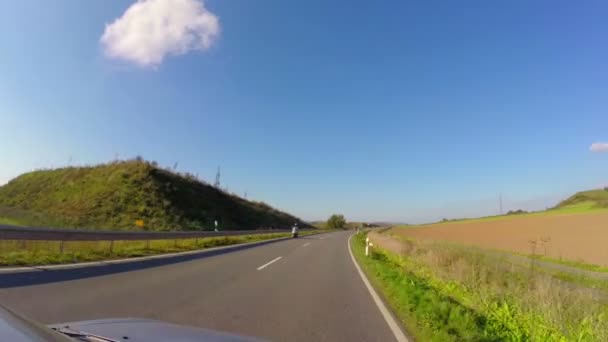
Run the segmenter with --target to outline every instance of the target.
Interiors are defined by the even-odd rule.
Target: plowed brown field
[[[603,211],[594,213],[580,214],[552,214],[515,217],[509,217],[504,219],[454,222],[421,226],[413,228],[394,228],[392,232],[414,238],[448,241],[488,248],[512,251],[520,253],[532,254],[534,244],[530,241],[536,241],[535,253],[553,258],[561,258],[608,266],[608,212]]]

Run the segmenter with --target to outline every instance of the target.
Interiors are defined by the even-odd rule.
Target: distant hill
[[[375,222],[367,223],[369,222],[351,221],[347,221],[346,224],[345,228],[348,229],[354,229],[362,227],[371,228],[382,227],[386,227],[395,225],[397,225],[393,223]],[[326,229],[327,227],[327,221],[313,221],[309,223],[311,224],[315,227],[322,229]]]
[[[555,209],[584,205],[593,208],[608,208],[608,191],[604,189],[599,190],[591,190],[587,191],[579,192],[558,204]]]
[[[35,171],[21,175],[0,188],[0,222],[68,227],[119,229],[180,230],[213,229],[213,221],[218,220],[221,230],[254,229],[264,227],[287,228],[297,221],[304,225],[298,218],[275,209],[262,202],[249,201],[216,188],[199,180],[193,175],[176,173],[160,168],[156,164],[139,160],[122,161],[88,167],[70,167],[52,170]],[[144,227],[136,227],[136,220],[143,220]]]

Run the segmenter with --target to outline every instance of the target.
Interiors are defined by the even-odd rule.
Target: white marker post
[[[367,236],[366,240],[365,255],[368,256],[369,256],[369,239]]]
[[[215,232],[218,232],[218,222],[216,219],[214,222],[215,228]]]

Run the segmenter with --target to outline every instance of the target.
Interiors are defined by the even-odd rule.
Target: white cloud
[[[596,142],[597,143],[593,143],[590,147],[590,151],[599,153],[602,152],[608,152],[608,143]]]
[[[181,55],[193,50],[205,50],[211,46],[219,34],[220,30],[219,20],[217,16],[206,9],[201,1],[195,0],[139,0],[127,9],[122,16],[106,26],[100,41],[107,56],[135,63],[141,66],[153,67],[162,63],[164,58],[169,55]]]

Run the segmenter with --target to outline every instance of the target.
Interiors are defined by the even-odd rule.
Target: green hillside
[[[0,223],[70,227],[120,229],[179,230],[212,229],[214,220],[218,220],[221,229],[254,229],[262,227],[287,227],[300,220],[260,202],[249,201],[227,193],[198,180],[192,175],[175,173],[158,167],[153,163],[137,160],[115,162],[89,167],[71,167],[52,170],[35,171],[21,175],[0,188]],[[136,228],[135,220],[143,220],[145,226]]]
[[[575,207],[593,209],[608,208],[608,191],[603,189],[599,190],[592,190],[580,192],[561,202],[554,208],[557,209],[568,208]]]

